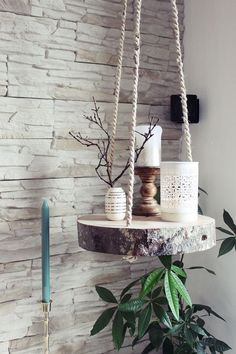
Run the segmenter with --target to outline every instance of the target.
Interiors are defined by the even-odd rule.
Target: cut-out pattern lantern
[[[161,162],[161,203],[162,219],[168,221],[191,222],[196,220],[198,216],[198,162]]]

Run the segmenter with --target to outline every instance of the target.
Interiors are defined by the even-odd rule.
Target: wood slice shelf
[[[190,253],[204,251],[215,246],[216,242],[215,220],[209,217],[199,215],[197,221],[193,223],[188,223],[166,222],[157,217],[147,217],[133,216],[132,226],[126,227],[126,221],[121,221],[117,222],[107,220],[105,215],[89,215],[78,218],[78,233],[79,245],[84,249],[89,251],[128,256],[152,256],[173,255],[185,253]]]

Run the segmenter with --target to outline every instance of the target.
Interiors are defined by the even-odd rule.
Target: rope
[[[131,264],[135,263],[138,259],[138,257],[136,256],[126,256],[122,257],[122,260],[126,261],[130,264]]]
[[[129,149],[130,153],[129,182],[128,186],[127,205],[127,226],[130,226],[132,221],[133,196],[134,184],[134,176],[135,154],[135,138],[136,118],[137,114],[138,92],[139,73],[140,59],[140,43],[141,45],[140,36],[141,12],[142,4],[142,0],[137,0],[136,7],[135,31],[135,40],[134,61],[135,65],[134,76],[134,81],[132,101],[132,119],[131,128],[130,145]]]
[[[181,47],[180,33],[179,22],[178,8],[177,7],[176,0],[171,0],[172,9],[173,27],[175,38],[176,43],[177,61],[179,77],[180,81],[181,99],[183,115],[184,127],[184,134],[187,150],[187,157],[190,162],[193,161],[192,155],[191,140],[191,136],[189,122],[188,117],[187,94],[186,86],[185,82],[183,65],[183,61]]]
[[[119,44],[118,61],[117,69],[116,73],[115,94],[115,101],[113,115],[112,131],[109,157],[110,167],[110,171],[112,171],[112,167],[114,159],[115,143],[116,133],[117,127],[117,123],[119,107],[120,90],[121,82],[122,71],[123,57],[124,50],[125,36],[126,25],[127,9],[127,4],[128,0],[124,0],[123,7],[122,21],[121,30],[120,40]]]

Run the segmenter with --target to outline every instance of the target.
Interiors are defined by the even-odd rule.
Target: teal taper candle
[[[44,200],[42,206],[41,212],[42,222],[41,234],[42,238],[42,301],[45,303],[50,303],[50,247],[49,226],[49,208],[48,204],[46,200]]]

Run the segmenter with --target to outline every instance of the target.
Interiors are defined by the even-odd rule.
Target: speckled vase
[[[108,190],[105,197],[105,213],[108,220],[117,221],[125,220],[124,219],[126,215],[126,195],[122,187],[112,187],[108,189]]]

